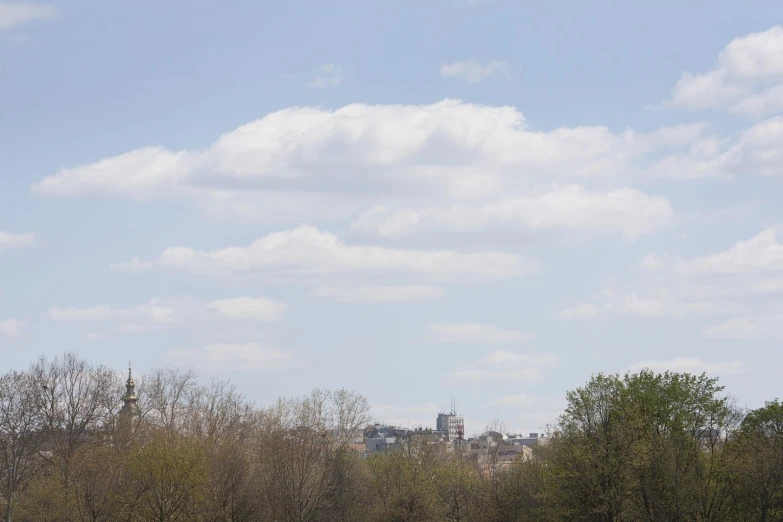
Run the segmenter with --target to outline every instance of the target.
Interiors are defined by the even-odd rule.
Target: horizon
[[[238,2],[230,8],[181,2],[127,5],[0,1],[0,273],[0,348],[4,371],[68,352],[118,368],[131,358],[139,375],[166,365],[228,380],[257,405],[303,395],[316,388],[357,390],[371,401],[373,418],[406,419],[412,425],[430,425],[455,397],[470,432],[502,419],[510,433],[542,433],[566,404],[565,394],[600,372],[609,374],[646,369],[714,375],[748,409],[777,397],[783,333],[783,209],[783,6],[770,0],[748,8],[720,0],[707,9],[665,1],[651,6],[569,2],[531,6],[503,0],[437,0],[424,6],[405,0],[394,5],[300,2],[301,14],[291,6]]]

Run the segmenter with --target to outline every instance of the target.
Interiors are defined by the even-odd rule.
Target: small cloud
[[[389,303],[419,301],[434,298],[444,294],[443,289],[431,286],[407,285],[388,286],[380,285],[352,286],[333,287],[329,286],[319,286],[314,291],[314,295],[318,297],[328,297],[340,302],[353,303],[361,302],[372,303]]]
[[[36,238],[31,234],[13,234],[8,232],[0,231],[0,248],[6,247],[9,248],[33,245]]]
[[[116,329],[123,332],[137,332],[193,326],[198,327],[208,322],[231,321],[274,322],[282,320],[287,310],[287,304],[265,297],[256,297],[244,296],[242,297],[211,301],[189,298],[152,299],[145,304],[127,307],[117,308],[106,305],[100,305],[84,308],[64,308],[54,307],[50,309],[50,317],[57,321],[83,322],[113,321],[116,325]]]
[[[35,20],[43,20],[55,18],[58,14],[58,10],[54,6],[23,1],[13,1],[11,2],[0,2],[0,32],[9,30]]]
[[[440,342],[473,343],[495,343],[518,342],[529,341],[533,337],[529,334],[524,332],[513,330],[505,330],[492,325],[486,325],[471,323],[445,324],[440,323],[431,325],[429,328],[430,333],[434,339]]]
[[[706,327],[703,333],[706,337],[717,338],[724,338],[747,339],[752,338],[757,332],[758,328],[750,319],[742,317],[731,319],[723,323]]]
[[[238,298],[219,300],[207,304],[207,308],[216,311],[225,318],[235,320],[248,320],[266,322],[274,322],[282,320],[287,310],[287,304],[269,298],[244,296]]]
[[[520,354],[504,351],[497,351],[487,355],[470,365],[455,371],[447,376],[452,380],[472,382],[503,381],[539,381],[545,379],[540,368],[557,364],[558,360],[556,356],[551,354]]]
[[[741,361],[719,362],[706,362],[697,358],[686,358],[678,357],[673,359],[664,361],[644,361],[634,364],[629,367],[628,371],[633,372],[637,372],[646,369],[658,372],[672,371],[673,372],[697,374],[706,373],[712,375],[727,375],[740,373],[744,370]]]
[[[179,364],[191,364],[205,371],[235,370],[258,371],[265,371],[295,369],[306,367],[308,363],[297,358],[293,352],[265,346],[257,342],[252,342],[243,344],[211,344],[199,349],[180,349],[169,351],[168,358],[173,362]]]
[[[56,321],[101,321],[118,318],[127,317],[132,313],[127,309],[114,309],[106,305],[99,305],[94,307],[82,308],[66,308],[52,307],[49,312],[50,318]]]
[[[508,64],[504,61],[494,60],[486,63],[482,63],[475,60],[468,60],[470,61],[455,62],[448,64],[441,64],[440,69],[441,77],[459,79],[471,84],[476,84],[488,78],[495,78],[499,76],[510,76]]]
[[[21,331],[24,325],[23,321],[12,319],[8,319],[0,323],[0,335],[10,338],[16,337]]]
[[[564,318],[569,318],[586,319],[598,317],[600,314],[600,310],[595,304],[589,303],[583,303],[576,306],[562,310],[559,315]]]
[[[101,333],[95,332],[90,332],[84,335],[84,340],[90,342],[95,342],[99,341],[103,339],[103,335]]]
[[[642,260],[641,265],[642,269],[648,271],[655,271],[661,269],[664,265],[664,261],[659,257],[653,254],[649,254]]]
[[[325,64],[318,67],[315,79],[308,83],[308,86],[312,88],[320,88],[337,87],[343,82],[344,78],[342,67],[332,64]]]

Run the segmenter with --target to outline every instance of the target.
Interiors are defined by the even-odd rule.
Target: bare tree
[[[208,470],[208,489],[206,506],[209,519],[218,522],[246,522],[259,519],[264,498],[258,494],[258,486],[261,481],[257,466],[244,445],[233,442],[227,442],[222,444],[213,446],[209,451],[207,456]]]
[[[193,410],[197,389],[196,374],[191,371],[164,368],[154,370],[142,379],[139,386],[139,404],[140,417],[145,423],[161,429],[170,434],[180,434],[185,431],[190,421],[189,416]]]
[[[11,522],[19,495],[25,488],[41,463],[41,455],[48,439],[44,430],[45,425],[37,404],[38,396],[34,380],[27,374],[13,371],[0,377],[0,493],[6,502],[5,517],[6,522]]]
[[[300,522],[320,520],[333,510],[344,492],[334,489],[340,483],[333,480],[336,467],[344,462],[341,458],[343,452],[369,419],[366,399],[360,395],[342,390],[335,392],[316,390],[306,397],[298,400],[279,400],[277,405],[266,412],[265,447],[262,454],[265,470],[270,480],[266,490],[275,516],[291,522]]]
[[[208,386],[201,386],[195,387],[192,393],[191,410],[188,415],[189,423],[187,429],[190,434],[214,443],[226,441],[238,441],[246,439],[250,435],[254,417],[254,407],[248,403],[243,395],[237,392],[234,385],[220,379],[212,379]]]
[[[57,357],[50,361],[42,357],[32,365],[30,372],[38,396],[36,402],[49,433],[51,456],[64,466],[63,477],[67,488],[69,481],[69,468],[72,457],[79,447],[91,442],[99,440],[102,429],[110,425],[119,405],[118,397],[114,396],[117,390],[118,376],[114,371],[102,366],[94,366],[79,358],[74,353],[67,353],[61,358]]]

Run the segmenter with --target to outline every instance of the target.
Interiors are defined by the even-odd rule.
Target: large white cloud
[[[783,110],[783,27],[775,26],[765,31],[751,34],[732,40],[720,53],[716,64],[708,72],[697,74],[684,72],[672,91],[669,103],[674,106],[692,109],[726,109],[732,112],[757,117],[778,113]]]
[[[413,250],[387,248],[378,246],[357,246],[345,244],[334,235],[312,227],[303,226],[298,228],[269,234],[244,247],[230,247],[208,251],[185,247],[169,247],[157,258],[148,262],[134,260],[118,268],[139,269],[159,267],[186,270],[197,274],[216,275],[256,274],[272,277],[321,277],[333,275],[349,275],[353,278],[363,275],[404,274],[439,280],[467,279],[504,279],[535,270],[535,264],[520,257],[498,252],[463,253],[444,250]]]
[[[428,105],[349,105],[333,111],[306,107],[281,110],[226,133],[205,149],[176,151],[150,146],[84,165],[66,168],[40,181],[32,188],[36,193],[64,196],[104,194],[138,198],[183,198],[195,202],[213,218],[272,223],[295,223],[350,219],[364,212],[356,226],[361,228],[381,208],[386,215],[381,228],[412,212],[424,214],[421,225],[456,227],[473,219],[486,225],[512,223],[535,229],[545,228],[610,229],[634,236],[660,227],[671,219],[672,209],[663,197],[649,196],[628,186],[630,176],[648,171],[652,160],[658,161],[677,151],[678,169],[663,163],[655,171],[683,176],[689,168],[679,165],[691,155],[688,148],[707,139],[701,123],[662,128],[645,134],[627,130],[616,134],[605,127],[562,127],[547,131],[529,129],[522,114],[513,107],[494,107],[447,100]],[[594,182],[605,185],[594,189],[587,185]]]

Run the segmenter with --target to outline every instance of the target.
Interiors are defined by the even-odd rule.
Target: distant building
[[[382,425],[377,424],[372,426],[368,426],[364,431],[364,440],[365,450],[367,455],[392,451],[399,449],[409,430],[392,426]]]
[[[542,437],[537,433],[529,433],[531,434],[527,437],[520,435],[509,436],[508,444],[512,445],[531,446],[541,443],[544,443],[546,439]]]
[[[439,412],[436,423],[436,430],[444,433],[450,442],[461,440],[464,438],[464,422],[463,417],[458,415],[452,411],[452,412],[448,414]]]

